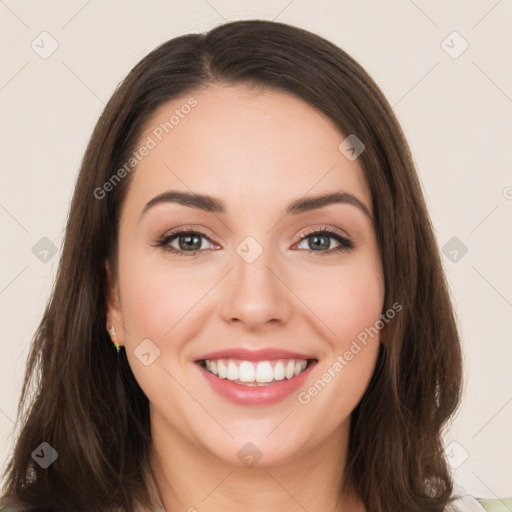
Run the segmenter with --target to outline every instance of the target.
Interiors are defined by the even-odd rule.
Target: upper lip
[[[242,347],[236,347],[227,349],[215,351],[197,357],[194,361],[198,362],[202,360],[231,359],[235,359],[253,361],[257,361],[279,359],[301,359],[305,360],[312,359],[316,359],[314,356],[286,350],[274,348],[250,349]]]

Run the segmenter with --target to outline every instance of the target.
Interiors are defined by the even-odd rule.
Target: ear
[[[105,266],[107,278],[106,289],[106,318],[107,322],[106,329],[107,329],[113,326],[115,329],[116,336],[115,340],[118,345],[124,345],[124,338],[123,319],[120,304],[119,289],[108,260],[105,261]]]

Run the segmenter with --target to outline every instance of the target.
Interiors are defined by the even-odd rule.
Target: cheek
[[[195,336],[201,325],[196,316],[202,311],[198,304],[210,285],[204,281],[203,277],[184,268],[173,268],[161,263],[157,265],[146,256],[133,252],[120,266],[120,276],[123,320],[126,328],[125,348],[129,363],[136,379],[151,403],[159,404],[164,411],[171,401],[185,409],[188,398],[172,376],[182,379],[177,374],[182,363],[183,349],[189,339]],[[157,355],[149,366],[144,365],[139,358],[141,342],[148,339],[155,345],[147,344],[153,360],[153,353]]]
[[[337,412],[330,415],[328,422],[333,427],[346,418],[357,404],[367,388],[375,367],[379,349],[379,320],[383,309],[384,290],[381,269],[374,259],[366,264],[339,267],[334,273],[331,268],[319,281],[317,288],[309,290],[309,295],[314,311],[322,321],[317,323],[321,328],[326,344],[324,356],[315,371],[317,380],[313,382],[310,388],[304,389],[298,399],[301,404],[309,406],[305,409],[321,411],[328,407]]]
[[[314,279],[297,280],[297,285],[300,289],[298,295],[305,298],[305,302],[316,319],[315,323],[334,351],[345,351],[353,339],[370,327],[374,326],[382,312],[384,296],[384,288],[381,267],[375,256],[354,261],[349,264],[329,267],[319,267],[315,270]],[[309,274],[304,271],[303,276]]]
[[[128,332],[127,342],[134,343],[139,337],[148,338],[153,337],[163,343],[176,333],[189,319],[194,316],[198,303],[211,286],[210,280],[203,273],[195,272],[191,266],[187,268],[174,265],[156,264],[147,257],[135,256],[125,259],[120,278],[122,285],[121,291],[123,315]]]
[[[348,272],[332,282],[330,289],[330,296],[331,300],[326,303],[325,311],[332,325],[332,330],[336,333],[330,338],[332,343],[341,349],[345,347],[347,343],[361,334],[366,329],[374,325],[382,312],[383,302],[383,290],[379,274],[369,270]]]
[[[178,401],[189,400],[172,376],[179,374],[183,369],[189,355],[186,349],[190,340],[198,338],[204,325],[204,312],[208,302],[207,292],[218,280],[217,274],[212,270],[200,272],[188,263],[188,268],[175,261],[170,265],[162,261],[155,262],[155,257],[150,258],[141,251],[124,251],[125,258],[120,262],[121,304],[123,322],[126,328],[125,346],[128,359],[133,372],[139,384],[151,401],[157,403],[165,389]],[[149,366],[145,366],[137,357],[142,341],[149,339],[157,348],[150,346],[158,356]]]

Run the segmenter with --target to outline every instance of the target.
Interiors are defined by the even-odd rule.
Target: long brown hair
[[[5,474],[5,506],[18,504],[21,510],[105,510],[116,509],[133,512],[137,503],[149,505],[149,497],[142,476],[151,442],[149,404],[132,373],[123,348],[118,355],[106,331],[106,260],[116,272],[119,213],[131,179],[129,174],[100,199],[95,194],[129,158],[153,112],[164,103],[217,83],[256,85],[289,92],[329,116],[344,135],[355,134],[366,146],[359,159],[372,195],[376,234],[382,259],[385,282],[384,312],[397,302],[404,308],[388,326],[370,385],[352,415],[346,475],[339,489],[354,487],[370,511],[442,512],[452,493],[452,482],[442,446],[442,429],[456,409],[460,400],[462,372],[460,343],[448,289],[421,188],[405,137],[391,108],[378,87],[361,66],[336,45],[308,31],[282,23],[254,20],[225,23],[203,34],[182,35],[159,46],[135,66],[113,94],[95,128],[83,159],[72,201],[55,285],[32,343],[18,413],[20,433]],[[58,451],[58,459],[45,470],[30,455],[44,441]]]

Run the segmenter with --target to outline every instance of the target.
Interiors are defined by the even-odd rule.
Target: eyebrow
[[[226,207],[224,202],[220,199],[208,195],[170,190],[156,196],[146,203],[141,213],[141,217],[157,204],[168,203],[177,203],[185,206],[202,210],[209,213],[226,213]],[[289,204],[285,212],[285,216],[290,214],[295,215],[324,207],[329,205],[338,203],[351,205],[357,207],[372,221],[372,217],[368,208],[364,203],[355,196],[349,193],[342,191],[337,191],[332,193],[297,199]]]

